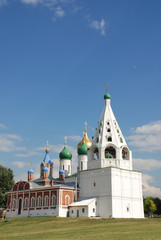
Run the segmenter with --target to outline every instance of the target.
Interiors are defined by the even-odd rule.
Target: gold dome
[[[47,146],[45,150],[47,154],[49,152],[48,141],[47,142]]]
[[[83,143],[84,141],[89,149],[90,148],[92,144],[92,143],[88,137],[87,132],[87,124],[85,121],[85,132],[82,134],[84,134],[83,138],[77,146],[77,148],[78,150]]]

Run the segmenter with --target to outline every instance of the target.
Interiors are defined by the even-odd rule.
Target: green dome
[[[80,147],[79,146],[78,152],[77,150],[78,155],[87,155],[87,148],[88,148],[85,142],[84,141]]]
[[[107,91],[105,95],[104,94],[104,99],[111,99],[110,93],[109,95]]]
[[[109,153],[105,153],[105,158],[112,158],[113,156]]]
[[[67,148],[66,145],[63,150],[60,152],[59,157],[61,159],[71,159],[72,158],[72,154],[71,153]]]

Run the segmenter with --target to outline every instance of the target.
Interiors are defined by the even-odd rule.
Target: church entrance
[[[19,201],[18,214],[21,214],[21,209],[22,203],[22,199],[20,197]]]
[[[77,217],[79,217],[79,210],[77,210]]]

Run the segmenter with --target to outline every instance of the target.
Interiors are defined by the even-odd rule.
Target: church
[[[27,174],[27,181],[20,181],[15,183],[11,191],[7,193],[8,199],[7,205],[6,218],[45,216],[74,217],[91,217],[114,218],[144,218],[143,208],[142,185],[142,175],[140,172],[133,170],[132,161],[132,150],[128,147],[111,107],[111,97],[107,90],[104,96],[105,105],[94,135],[91,142],[88,138],[86,124],[83,137],[77,147],[78,159],[78,165],[76,174],[72,174],[72,155],[67,146],[65,137],[65,145],[59,156],[59,178],[53,178],[53,162],[50,160],[48,142],[45,151],[45,156],[40,165],[40,177],[34,180],[34,171],[31,167]]]

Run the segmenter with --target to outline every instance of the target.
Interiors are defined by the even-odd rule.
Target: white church
[[[82,217],[122,218],[144,218],[142,190],[142,175],[140,172],[133,170],[132,161],[132,152],[128,147],[111,107],[111,97],[107,91],[104,97],[105,105],[93,139],[90,141],[87,135],[87,131],[86,126],[83,138],[77,147],[78,159],[78,164],[77,173],[72,174],[72,155],[67,147],[66,140],[64,148],[59,155],[60,161],[59,174],[59,178],[53,178],[53,164],[50,159],[49,154],[49,149],[47,144],[45,157],[40,166],[40,178],[34,180],[34,172],[32,168],[28,172],[28,181],[20,181],[14,184],[13,189],[8,193],[8,206],[6,214],[7,218],[13,217],[38,216]]]

